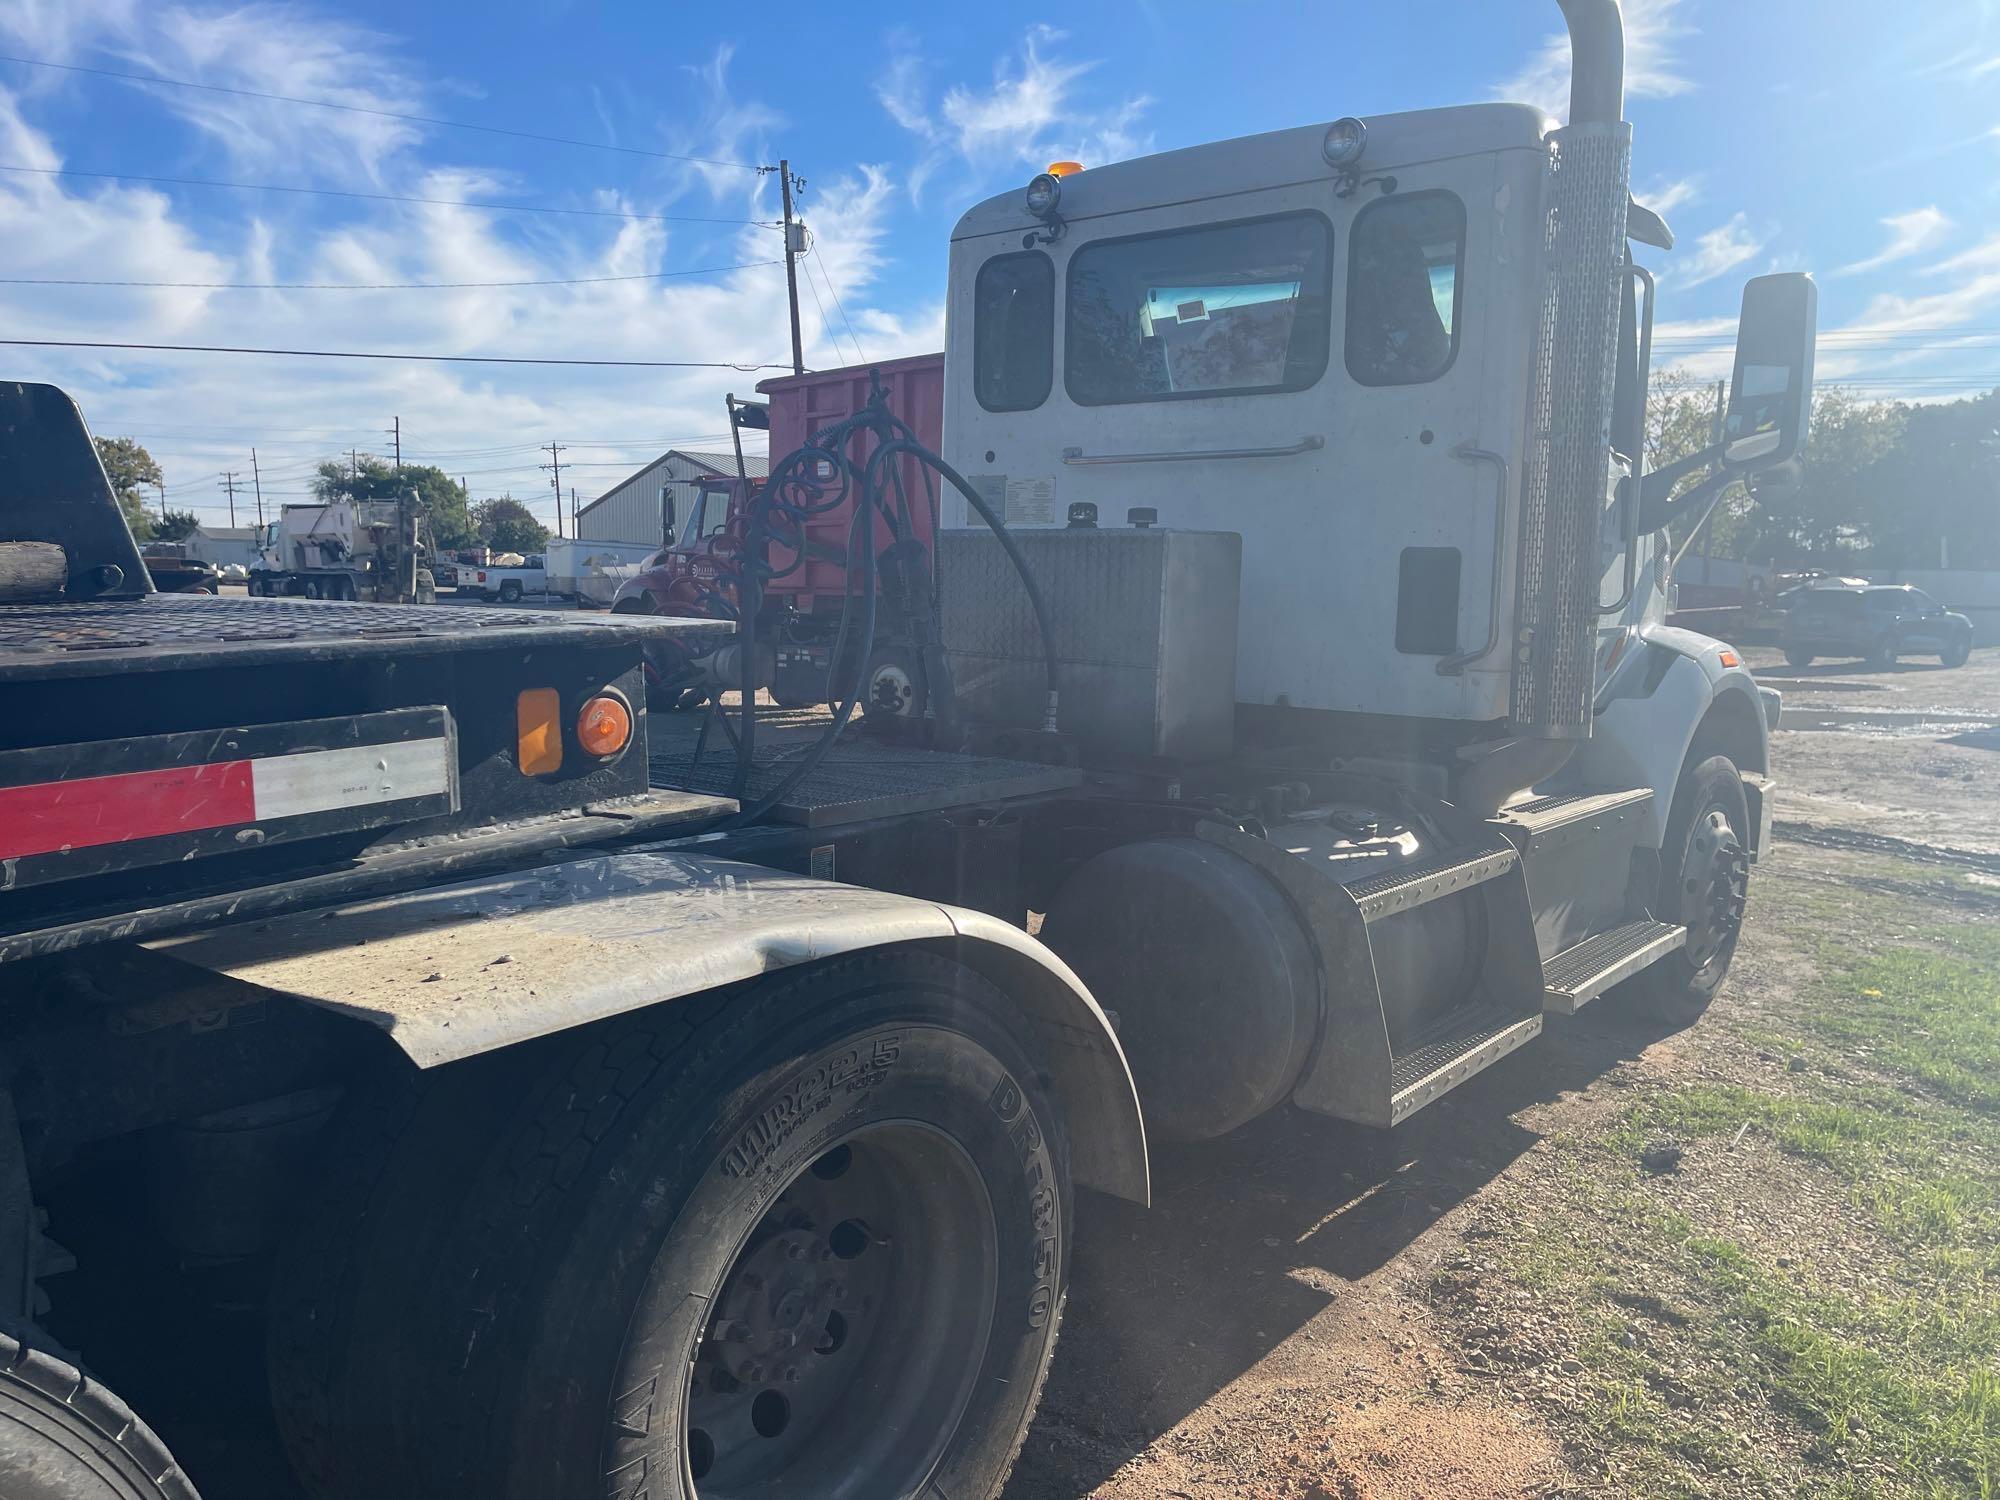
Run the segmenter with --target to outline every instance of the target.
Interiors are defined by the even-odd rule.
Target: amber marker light
[[[632,711],[622,698],[608,694],[599,694],[586,701],[578,715],[576,730],[578,742],[587,754],[607,760],[621,753],[629,743],[633,729]]]
[[[554,688],[536,688],[522,691],[517,698],[517,765],[522,774],[531,776],[549,774],[560,770],[563,757],[560,696]]]

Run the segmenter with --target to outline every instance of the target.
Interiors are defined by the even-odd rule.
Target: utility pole
[[[358,451],[354,449],[350,449],[350,480],[358,479]]]
[[[793,187],[804,188],[804,179],[795,179],[790,171],[788,159],[782,159],[775,170],[780,174],[785,244],[785,263],[788,291],[793,368],[795,375],[803,373],[802,344],[796,265],[796,257],[804,243],[804,225],[795,223],[793,215]],[[759,168],[767,172],[775,169]]]
[[[560,453],[566,449],[554,442],[546,446],[551,455],[552,461],[551,466],[543,466],[552,469],[552,485],[555,497],[556,531],[558,538],[563,537],[563,496],[560,478]]]
[[[578,506],[576,489],[572,485],[570,492],[571,535],[580,539],[580,515]]]
[[[234,497],[238,486],[237,477],[237,471],[223,471],[221,486],[228,496],[229,516],[229,526],[234,529],[236,523],[234,505]]]
[[[251,453],[253,468],[253,484],[255,489],[258,524],[260,529],[265,525],[265,519],[261,496],[261,480],[256,451],[253,446]]]
[[[392,436],[394,447],[394,469],[400,473],[400,416],[392,418],[393,425],[388,434]]]
[[[166,521],[167,513],[167,505],[166,492],[163,479],[155,485],[159,493],[160,505],[160,511],[162,522]]]

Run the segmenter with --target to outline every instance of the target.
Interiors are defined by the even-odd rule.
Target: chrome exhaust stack
[[[1616,123],[1623,119],[1624,37],[1620,0],[1557,0],[1568,26],[1572,55],[1572,73],[1569,124]]]
[[[1528,420],[1512,650],[1514,671],[1509,729],[1519,736],[1579,740],[1590,733],[1602,561],[1599,534],[1610,482],[1611,423],[1629,200],[1631,129],[1623,120],[1623,20],[1617,0],[1559,0],[1570,29],[1573,54],[1571,122],[1549,133],[1542,195],[1544,288]]]

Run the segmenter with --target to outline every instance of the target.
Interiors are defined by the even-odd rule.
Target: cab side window
[[[1350,238],[1345,355],[1348,372],[1358,383],[1372,387],[1427,383],[1446,373],[1455,358],[1461,324],[1465,213],[1462,202],[1450,192],[1429,191],[1379,199],[1358,213]]]
[[[974,392],[979,404],[988,411],[1001,412],[1030,410],[1044,403],[1053,384],[1054,268],[1047,256],[1032,252],[997,256],[983,263],[975,277],[973,342]]]

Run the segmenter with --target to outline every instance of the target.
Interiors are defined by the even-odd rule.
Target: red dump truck
[[[829,495],[826,505],[768,543],[761,591],[764,629],[751,680],[783,706],[804,707],[828,701],[841,685],[852,685],[858,662],[833,672],[841,616],[857,584],[854,498]],[[866,713],[921,717],[927,697],[922,620],[935,612],[933,557],[939,498],[935,482],[913,457],[897,460],[896,511],[874,518],[872,545],[898,580],[889,593],[860,696]],[[945,361],[942,353],[766,380],[757,387],[766,404],[730,404],[735,427],[768,427],[770,454],[785,455],[805,445],[813,434],[855,415],[879,388],[888,409],[932,449],[940,442]],[[638,576],[622,585],[613,603],[614,612],[735,618],[740,605],[749,502],[757,480],[720,478],[700,482],[690,514],[675,518],[678,539]],[[743,665],[733,647],[726,646],[697,662],[686,661],[673,648],[656,664],[655,701],[683,701],[742,685]],[[872,438],[856,450],[861,462],[871,450]]]

